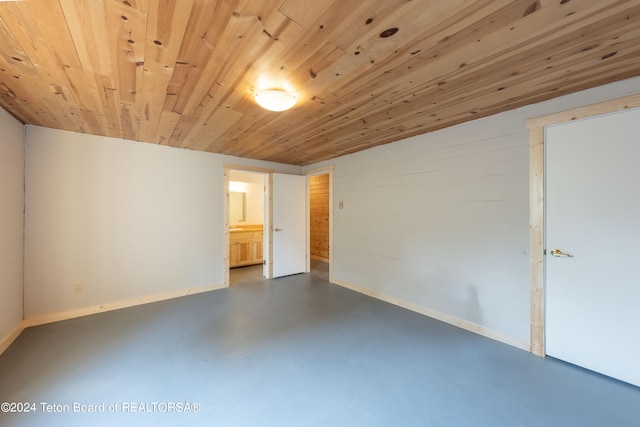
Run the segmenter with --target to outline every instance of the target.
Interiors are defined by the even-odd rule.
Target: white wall
[[[264,184],[259,184],[249,183],[247,186],[247,201],[246,224],[264,224],[264,219],[265,195]]]
[[[333,259],[334,279],[342,284],[453,322],[521,347],[528,347],[529,335],[528,135],[525,119],[640,92],[640,78],[635,78],[452,127],[303,168],[309,170],[328,164],[334,164],[334,224]],[[338,201],[343,201],[345,207],[339,210]]]
[[[224,282],[223,219],[223,162],[275,169],[285,173],[299,173],[301,168],[207,153],[36,127],[26,126],[26,139],[25,315],[28,319],[41,318],[75,310],[183,292],[191,289],[220,285]],[[83,292],[74,292],[74,284],[80,284]]]
[[[230,180],[243,183],[244,191],[246,194],[246,217],[245,224],[264,224],[265,190],[265,174],[235,171],[230,171]]]
[[[24,200],[24,157],[23,126],[0,107],[0,282],[0,348],[7,339],[11,339],[15,330],[21,325],[23,318],[23,224]]]

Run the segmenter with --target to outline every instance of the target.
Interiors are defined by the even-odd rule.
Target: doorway
[[[269,218],[270,212],[268,200],[269,179],[271,171],[240,167],[229,168],[225,167],[225,252],[226,256],[225,269],[225,284],[232,285],[240,279],[269,277],[270,254],[269,243],[270,239],[269,226]]]
[[[273,170],[248,166],[223,164],[224,176],[224,284],[230,286],[230,270],[237,267],[236,260],[245,265],[256,265],[262,254],[262,276],[268,279],[308,271],[307,250],[305,211],[306,177],[298,175],[277,173]],[[230,210],[232,205],[230,183],[239,174],[248,173],[261,176],[263,200],[263,224],[250,224],[245,220],[240,222],[239,218],[252,218],[248,212],[232,216]],[[251,196],[234,196],[236,206],[248,205]],[[237,237],[239,239],[232,239],[232,233]],[[262,239],[261,246],[258,239]]]
[[[307,271],[311,271],[317,268],[324,269],[325,264],[328,268],[328,280],[331,281],[333,276],[332,263],[332,217],[332,198],[333,166],[308,171],[307,176],[307,216],[308,244]]]

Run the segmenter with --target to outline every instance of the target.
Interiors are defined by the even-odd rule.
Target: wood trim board
[[[24,324],[24,320],[11,331],[4,337],[0,341],[0,355],[2,355],[9,347],[19,336],[23,332],[26,327]]]
[[[533,118],[527,120],[526,124],[529,129],[542,128],[545,126],[577,120],[627,109],[640,107],[640,94],[637,94],[617,99],[559,112]]]
[[[224,228],[223,235],[224,243],[223,241],[224,267],[224,283],[227,288],[230,284],[230,255],[230,202],[229,186],[230,176],[230,169],[225,166],[223,172],[224,179],[223,177],[224,211]]]
[[[237,164],[224,163],[222,168],[229,170],[233,170],[251,172],[255,172],[268,174],[275,173],[274,169],[265,168],[245,165]]]
[[[264,238],[267,239],[267,278],[269,279],[273,278],[273,173],[269,173],[267,176],[267,204],[266,208],[267,212],[267,222],[264,233]]]
[[[530,178],[529,182],[530,210],[530,224],[529,229],[530,241],[530,351],[539,356],[545,356],[544,341],[544,240],[545,233],[544,223],[544,127],[537,127],[530,130],[529,136],[530,140]]]

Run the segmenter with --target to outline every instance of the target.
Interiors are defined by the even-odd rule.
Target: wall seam
[[[26,317],[26,300],[25,281],[26,273],[25,275],[26,267],[26,178],[27,166],[26,151],[27,129],[26,125],[23,125],[23,138],[22,142],[23,156],[23,203],[22,226],[22,238],[23,242],[22,253],[22,316],[23,324]]]

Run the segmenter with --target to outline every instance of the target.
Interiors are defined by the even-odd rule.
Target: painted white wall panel
[[[23,317],[23,223],[24,201],[24,147],[23,126],[0,107],[0,241],[0,341],[17,328],[21,324]]]
[[[247,209],[246,224],[264,224],[265,194],[265,184],[259,184],[249,183],[247,186]]]
[[[244,164],[298,173],[300,168],[143,143],[28,126],[26,134],[26,219],[25,314],[28,318],[223,283],[224,279],[223,216],[223,163]],[[74,284],[81,284],[82,292],[74,292]]]
[[[479,325],[515,342],[529,343],[528,132],[525,119],[629,95],[640,91],[640,78],[635,78],[511,111],[306,167],[302,171],[334,164],[333,204],[334,208],[333,268],[336,281],[353,284],[369,293],[407,302],[412,305]],[[345,208],[338,209],[341,200]]]
[[[235,171],[231,171],[229,177],[230,181],[242,182],[246,195],[246,224],[264,224],[265,196],[265,188],[266,182],[265,174],[261,173],[255,173]]]

